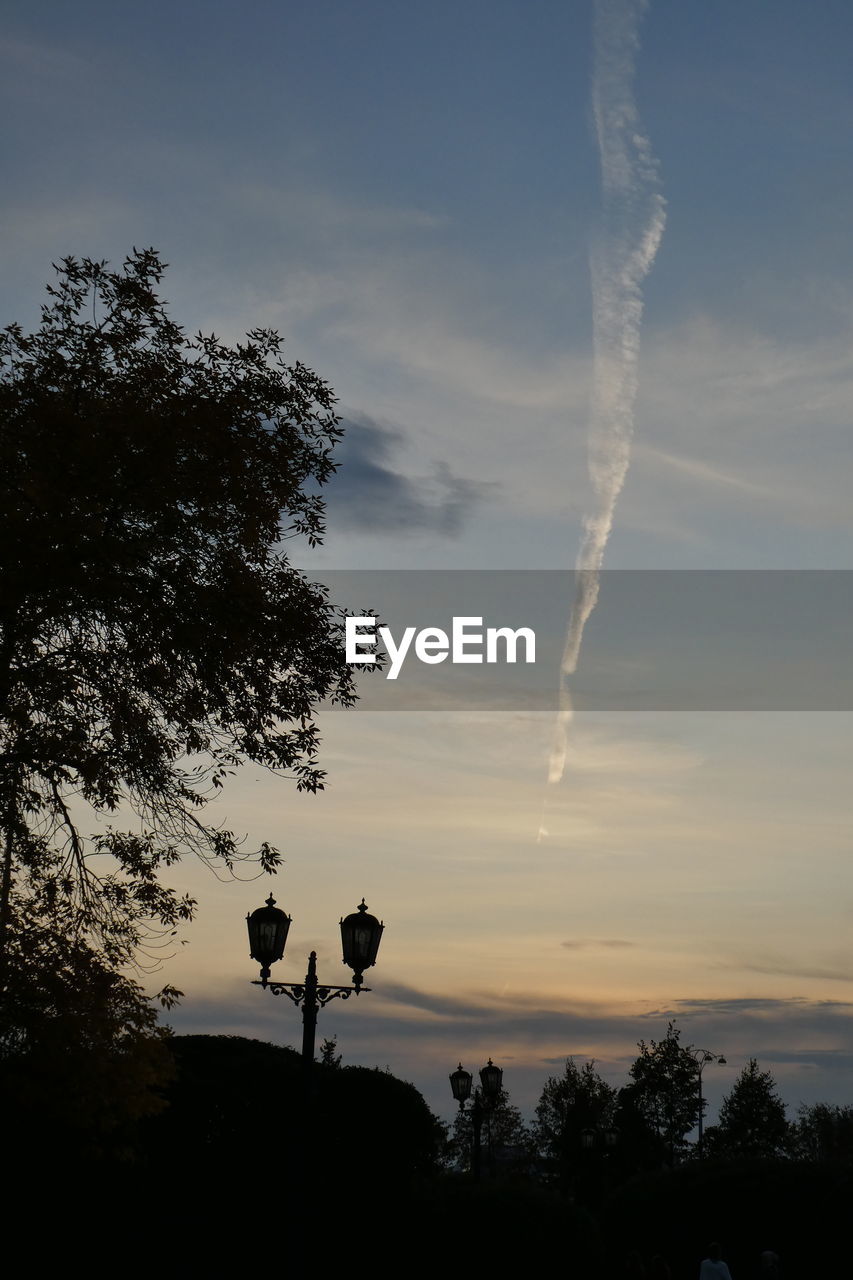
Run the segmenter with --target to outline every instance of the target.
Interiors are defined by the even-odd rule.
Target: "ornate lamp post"
[[[473,1125],[472,1172],[475,1183],[480,1180],[481,1134],[483,1116],[487,1116],[488,1128],[488,1145],[490,1168],[490,1175],[494,1175],[492,1152],[490,1115],[501,1092],[502,1084],[502,1069],[494,1065],[490,1057],[486,1066],[482,1068],[479,1073],[481,1084],[474,1092],[470,1111]],[[459,1102],[460,1113],[465,1109],[465,1103],[471,1096],[473,1078],[470,1072],[465,1071],[460,1062],[458,1069],[449,1076],[453,1098]]]
[[[287,995],[303,1012],[303,1062],[307,1071],[314,1059],[317,1010],[335,998],[348,999],[353,992],[370,991],[362,985],[364,971],[375,964],[384,924],[368,913],[364,898],[356,911],[340,921],[343,961],[353,970],[352,987],[319,984],[316,969],[316,951],[310,952],[305,980],[300,983],[270,981],[270,965],[282,958],[292,917],[277,907],[271,894],[264,906],[247,915],[251,957],[261,964],[261,976],[253,985],[268,986],[274,995]]]
[[[703,1107],[702,1074],[705,1067],[708,1063],[715,1062],[721,1065],[726,1065],[726,1058],[704,1049],[687,1049],[697,1064],[699,1113],[698,1124],[698,1140],[697,1147],[699,1160],[703,1160]]]

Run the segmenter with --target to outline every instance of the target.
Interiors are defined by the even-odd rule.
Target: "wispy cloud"
[[[764,959],[744,959],[726,966],[741,972],[756,973],[802,980],[814,979],[834,982],[839,981],[849,983],[851,977],[850,966],[840,959],[834,964],[810,964],[806,962],[797,962],[789,958],[785,959],[768,957]]]
[[[773,490],[769,486],[756,483],[736,474],[729,473],[696,459],[676,455],[670,452],[648,446],[641,446],[638,450],[654,461],[658,462],[704,484],[732,488],[752,496],[768,497],[773,495]]]
[[[576,939],[574,940],[566,940],[560,943],[561,947],[570,950],[603,949],[620,949],[636,947],[638,944],[632,941],[624,939]]]

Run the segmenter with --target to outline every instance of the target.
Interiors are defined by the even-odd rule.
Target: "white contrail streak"
[[[576,562],[576,587],[560,672],[559,707],[549,765],[548,783],[558,783],[563,776],[572,708],[568,679],[576,670],[585,626],[598,599],[599,573],[630,460],[643,304],[641,286],[653,263],[665,227],[665,204],[649,142],[641,131],[632,86],[640,17],[646,6],[645,0],[595,0],[592,103],[602,174],[602,217],[600,233],[591,255],[593,330],[593,378],[587,459],[596,506],[584,519],[583,535]]]

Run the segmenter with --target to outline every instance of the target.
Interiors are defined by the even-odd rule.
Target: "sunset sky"
[[[629,0],[313,0],[153,0],[143,8],[108,1],[8,0],[3,35],[3,300],[0,322],[35,326],[52,262],[68,254],[120,261],[133,247],[155,246],[170,265],[162,287],[176,321],[234,342],[258,324],[278,328],[289,352],[333,384],[348,428],[328,497],[328,538],[318,551],[294,547],[294,560],[319,580],[337,570],[571,570],[596,502],[586,460],[613,369],[592,342],[618,311],[638,388],[622,415],[634,438],[603,561],[607,570],[853,570],[853,303],[852,8],[841,0],[655,0],[645,9]],[[322,1011],[318,1035],[336,1035],[345,1062],[382,1066],[415,1083],[445,1119],[453,1116],[447,1073],[496,1060],[512,1097],[530,1115],[544,1080],[572,1054],[620,1085],[640,1039],[661,1039],[673,1017],[687,1041],[728,1057],[704,1076],[713,1106],[751,1055],[775,1074],[791,1115],[800,1101],[851,1102],[851,701],[811,710],[808,699],[736,711],[764,649],[744,632],[744,670],[732,671],[731,699],[696,710],[579,709],[569,723],[562,780],[548,785],[555,715],[546,709],[324,712],[325,793],[311,797],[250,767],[231,782],[215,812],[228,827],[280,846],[287,862],[272,891],[294,920],[279,978],[299,980],[313,946],[327,982],[345,982],[336,923],[364,897],[387,925],[369,994]],[[243,918],[267,897],[270,882],[222,883],[187,860],[174,882],[199,897],[199,916],[150,985],[178,985],[187,996],[169,1020],[177,1032],[238,1033],[298,1045],[299,1016],[290,1003],[253,987]],[[615,83],[638,114],[628,122],[639,151],[612,231],[598,122]],[[656,251],[634,293],[601,294],[615,245],[642,236],[655,216]],[[607,688],[624,678],[594,613],[578,661]],[[796,593],[778,630],[801,627],[805,610]],[[626,667],[638,642],[627,620],[622,638]],[[678,647],[658,618],[660,653]],[[834,641],[851,635],[842,609]],[[568,619],[571,593],[554,610]]]

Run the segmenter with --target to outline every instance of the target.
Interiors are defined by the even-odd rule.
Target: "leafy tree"
[[[41,1166],[47,1148],[53,1160],[74,1161],[133,1153],[138,1122],[162,1109],[161,1091],[172,1075],[167,1030],[157,1026],[156,1006],[133,980],[120,973],[76,933],[70,906],[37,915],[38,904],[13,897],[13,910],[7,937],[4,998],[0,1006],[0,1102],[5,1151],[20,1163],[32,1158]],[[180,994],[169,987],[160,995],[166,1005]]]
[[[508,1091],[502,1086],[494,1102],[487,1107],[483,1105],[481,1136],[483,1169],[487,1167],[489,1143],[494,1156],[514,1147],[526,1153],[532,1148],[532,1139],[519,1110],[511,1101]],[[470,1103],[465,1109],[457,1112],[452,1128],[451,1153],[459,1167],[467,1170],[471,1165],[474,1137],[473,1109]],[[482,1093],[477,1087],[475,1094],[482,1104]]]
[[[789,1128],[784,1106],[771,1073],[759,1070],[757,1060],[753,1058],[747,1064],[722,1102],[718,1124],[708,1129],[705,1135],[706,1148],[709,1154],[737,1158],[768,1158],[785,1154],[788,1142]]]
[[[665,1141],[650,1124],[638,1099],[643,1094],[634,1083],[619,1089],[614,1120],[614,1126],[618,1134],[618,1141],[614,1155],[620,1173],[624,1178],[636,1173],[657,1170],[669,1160],[669,1151]]]
[[[349,706],[355,691],[344,657],[339,610],[287,560],[280,539],[300,535],[314,546],[323,532],[321,486],[334,469],[330,451],[340,432],[329,386],[302,364],[285,362],[278,334],[259,328],[231,348],[212,335],[190,337],[170,319],[156,291],[165,269],[155,250],[133,251],[118,272],[90,259],[64,258],[34,334],[13,323],[0,334],[0,846],[0,947],[10,928],[14,894],[39,903],[39,912],[72,910],[74,929],[108,965],[125,961],[153,927],[169,931],[194,913],[195,902],[160,883],[161,872],[189,850],[229,871],[240,858],[256,857],[267,872],[280,865],[280,853],[266,842],[253,854],[228,829],[203,822],[200,813],[233,771],[247,761],[293,777],[301,791],[323,787],[314,710],[324,698]],[[126,832],[104,824],[89,838],[81,826],[86,805],[108,819],[124,804],[137,813],[140,827]]]
[[[671,1164],[684,1149],[686,1136],[697,1123],[699,1115],[698,1066],[690,1047],[680,1045],[680,1031],[673,1022],[669,1022],[666,1037],[658,1042],[639,1041],[639,1055],[629,1070],[633,1083],[633,1104],[652,1130],[665,1145]]]
[[[822,1103],[808,1105],[802,1104],[790,1132],[790,1145],[792,1154],[801,1159],[815,1162],[835,1164],[853,1164],[853,1106],[841,1106]]]
[[[151,1163],[158,1168],[164,1160],[176,1162],[191,1182],[199,1177],[205,1186],[229,1185],[237,1173],[279,1195],[296,1191],[322,1207],[333,1196],[366,1198],[382,1191],[385,1199],[411,1182],[436,1170],[445,1139],[444,1128],[415,1087],[382,1070],[348,1066],[313,1072],[308,1094],[300,1055],[288,1048],[236,1036],[173,1036],[168,1043],[178,1069],[166,1095],[169,1106],[149,1122],[148,1137]]]
[[[320,1062],[322,1066],[334,1069],[340,1068],[342,1063],[342,1055],[336,1052],[337,1048],[337,1037],[325,1038],[321,1046],[320,1055]]]
[[[594,1061],[588,1061],[580,1069],[572,1058],[567,1058],[563,1075],[546,1080],[536,1111],[536,1133],[539,1149],[553,1164],[565,1181],[576,1170],[582,1158],[582,1131],[589,1128],[610,1129],[614,1124],[617,1096],[616,1090],[605,1081],[595,1069]]]

